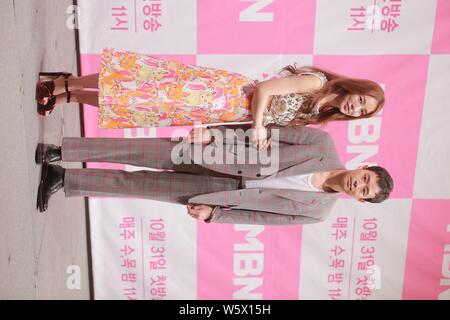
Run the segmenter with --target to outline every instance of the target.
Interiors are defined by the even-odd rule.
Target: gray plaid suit
[[[174,172],[141,171],[131,172],[120,170],[88,169],[66,169],[64,189],[66,196],[94,196],[146,198],[161,201],[183,204],[191,203],[215,206],[213,218],[206,222],[250,224],[303,224],[319,222],[325,220],[337,198],[337,193],[309,192],[295,190],[258,188],[252,189],[241,189],[242,181],[249,179],[265,179],[268,175],[261,174],[265,165],[260,163],[248,164],[207,164],[197,161],[193,154],[194,146],[186,145],[180,156],[190,158],[190,163],[178,165],[172,162],[171,153],[177,143],[169,139],[151,138],[63,138],[62,149],[62,161],[68,161],[120,163],[152,168],[170,170]],[[279,177],[317,172],[344,168],[340,162],[333,142],[328,133],[318,129],[299,126],[279,128],[279,157],[278,170],[272,175]],[[236,157],[233,146],[245,142],[226,139],[220,142],[214,141],[207,145],[199,146],[203,149],[208,148],[218,151],[231,158]],[[214,127],[221,132],[231,127]],[[247,153],[249,147],[244,146]]]

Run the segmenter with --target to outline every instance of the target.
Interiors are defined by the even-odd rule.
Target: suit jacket
[[[306,224],[319,222],[327,219],[339,193],[313,192],[285,189],[252,188],[198,195],[189,199],[189,203],[210,205],[214,207],[212,218],[205,222],[251,224],[272,224],[276,225],[291,224]],[[207,164],[203,161],[197,162],[193,153],[193,148],[189,149],[191,161],[213,171],[246,179],[264,179],[271,175],[279,177],[333,170],[344,168],[340,161],[332,139],[329,134],[321,130],[302,126],[274,127],[279,130],[279,153],[278,168],[273,174],[266,174],[260,169],[269,167],[259,162],[251,164]],[[237,141],[228,138],[221,141],[215,141],[205,146],[201,146],[203,150],[223,152],[225,157],[237,158],[236,145],[243,145],[247,155],[250,151],[251,146],[241,139]],[[222,134],[231,127],[212,127],[213,135]],[[276,147],[277,143],[273,141],[272,148]],[[243,130],[249,126],[241,126]]]

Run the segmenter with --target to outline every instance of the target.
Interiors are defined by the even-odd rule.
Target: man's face
[[[340,183],[341,187],[346,194],[362,202],[366,199],[374,198],[381,190],[380,186],[378,184],[378,178],[375,172],[365,169],[368,167],[366,166],[359,168],[355,170],[350,170],[345,172],[342,176]]]

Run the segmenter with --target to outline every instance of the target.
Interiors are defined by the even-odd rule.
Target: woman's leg
[[[72,91],[71,94],[70,103],[75,103],[88,104],[94,106],[99,107],[99,101],[98,103],[99,95],[98,91],[82,90],[75,90],[77,91]],[[67,103],[67,93],[63,93],[56,96],[56,104],[60,105],[63,104]]]
[[[97,89],[99,88],[98,83],[99,74],[98,73],[94,74],[91,74],[79,77],[73,76],[68,79],[68,87],[69,91],[80,90],[84,88],[90,88]],[[55,86],[54,95],[60,95],[65,93],[65,80],[62,75],[54,80]]]
[[[69,81],[69,91],[71,86],[74,90],[85,88],[89,88],[98,89],[99,87],[98,83],[99,75],[98,73],[94,74],[91,74],[83,76],[70,78]]]
[[[99,95],[98,91],[82,90],[77,90],[72,92],[71,93],[71,102],[75,102],[83,104],[87,104],[93,106],[99,107]]]

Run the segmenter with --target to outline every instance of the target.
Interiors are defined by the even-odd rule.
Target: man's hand
[[[189,135],[185,137],[185,140],[189,142],[189,143],[202,144],[207,144],[211,142],[212,138],[212,136],[210,130],[206,128],[202,127],[198,127],[192,129]]]
[[[199,220],[204,220],[208,219],[211,215],[213,210],[213,207],[206,205],[200,204],[196,205],[192,204],[188,204],[187,207],[188,214],[192,217]]]

